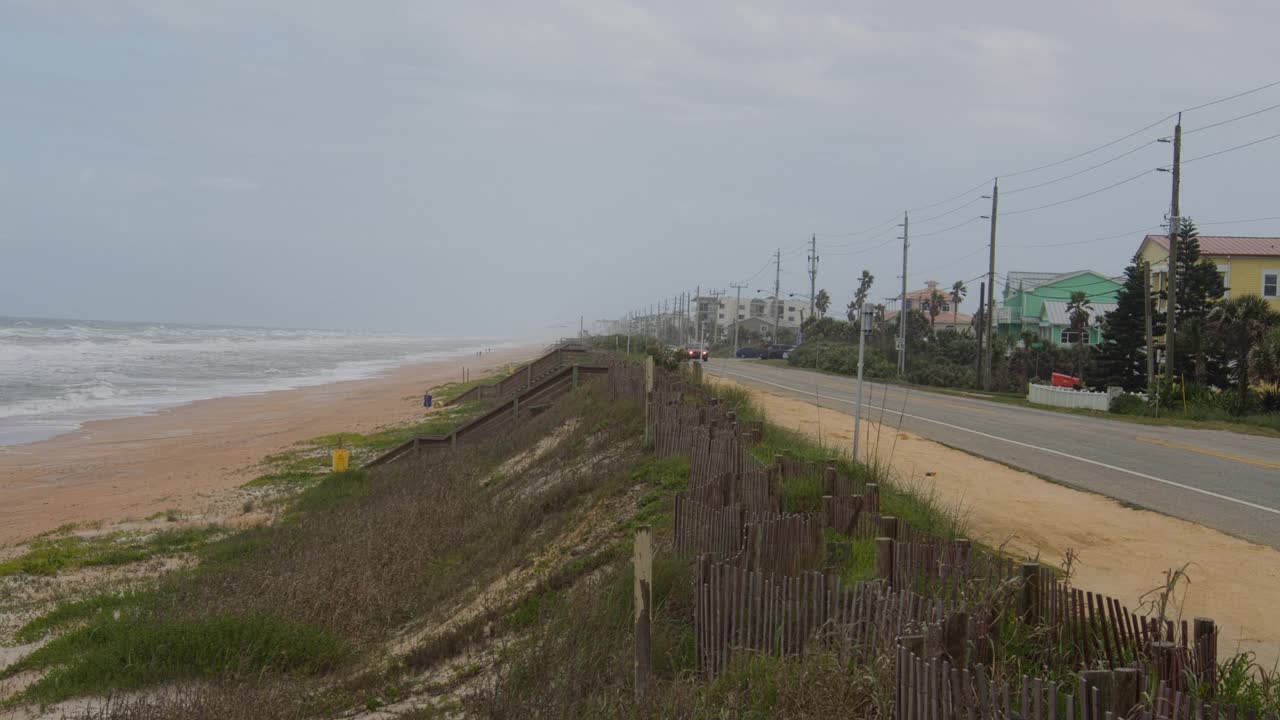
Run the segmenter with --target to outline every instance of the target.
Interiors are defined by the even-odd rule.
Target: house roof
[[[1069,302],[1054,300],[1046,300],[1043,304],[1041,318],[1051,325],[1071,325]],[[1090,324],[1097,324],[1103,315],[1116,309],[1116,303],[1105,303],[1091,302],[1086,309],[1090,313]]]
[[[1011,292],[1024,291],[1031,291],[1039,287],[1064,279],[1085,274],[1092,274],[1109,279],[1105,274],[1086,269],[1059,273],[1024,271],[1012,271],[1007,274],[1006,283],[1007,290]]]
[[[936,319],[936,324],[953,324],[964,325],[971,324],[973,319],[972,315],[964,313],[954,313],[950,311],[941,311]],[[889,310],[884,313],[883,319],[886,323],[896,318],[898,314],[898,310]],[[925,313],[926,320],[929,314]]]
[[[1200,235],[1198,239],[1202,255],[1223,256],[1280,256],[1280,237],[1209,236]],[[1168,250],[1168,235],[1147,235],[1145,241],[1153,242],[1162,249]]]

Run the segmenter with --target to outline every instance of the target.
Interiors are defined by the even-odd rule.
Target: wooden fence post
[[[645,411],[644,446],[647,448],[652,446],[651,412],[652,398],[654,382],[654,361],[652,356],[646,355],[644,364],[645,376]]]
[[[898,536],[899,524],[898,518],[891,516],[881,516],[879,519],[879,536],[896,540]]]
[[[1200,662],[1201,680],[1212,691],[1216,691],[1217,638],[1215,621],[1211,618],[1197,617],[1193,623],[1194,648]]]
[[[1097,705],[1100,714],[1112,709],[1116,701],[1113,672],[1109,670],[1083,671],[1080,676],[1087,695],[1080,700],[1089,708],[1094,707],[1091,700],[1092,694],[1091,688],[1097,688],[1101,696],[1100,701]],[[1088,715],[1094,720],[1093,713],[1089,711]],[[1101,716],[1095,720],[1104,720]]]
[[[942,634],[943,651],[954,667],[961,667],[965,660],[968,641],[969,614],[960,610],[949,615],[944,622]]]
[[[651,536],[651,529],[647,524],[635,528],[634,549],[634,605],[635,657],[634,668],[635,698],[637,702],[642,702],[649,696],[651,688],[651,638],[652,562],[653,558]]]
[[[1040,592],[1039,574],[1040,570],[1039,564],[1034,562],[1021,563],[1020,572],[1019,612],[1023,622],[1030,624],[1038,622],[1038,600]]]
[[[879,489],[877,483],[866,483],[864,493],[865,502],[864,510],[869,513],[878,514],[880,509],[879,500]]]
[[[892,586],[894,574],[894,539],[890,537],[876,537],[875,542],[875,575],[877,579],[885,580]]]
[[[832,496],[828,494],[822,497],[823,525],[824,528],[830,528],[835,526],[835,509]]]
[[[824,469],[823,475],[824,481],[824,494],[828,496],[833,496],[837,495],[836,480],[836,469],[833,462],[828,462]]]
[[[1116,718],[1128,718],[1131,712],[1140,701],[1139,672],[1136,668],[1120,668],[1113,672],[1115,696],[1112,710]]]

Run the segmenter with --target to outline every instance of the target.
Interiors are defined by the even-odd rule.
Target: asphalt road
[[[976,398],[866,382],[864,386],[864,417],[880,417],[883,402],[884,423],[896,423],[901,415],[901,427],[909,432],[1073,486],[1222,530],[1230,534],[1280,548],[1280,440],[1224,431],[1146,425],[1023,407]],[[853,413],[856,384],[854,379],[736,359],[712,359],[707,370],[745,384],[813,403],[817,392],[823,406]]]

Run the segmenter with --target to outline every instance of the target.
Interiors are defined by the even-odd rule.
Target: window
[[[1087,330],[1081,333],[1077,333],[1076,331],[1069,328],[1064,328],[1061,333],[1060,339],[1062,344],[1069,344],[1073,345],[1079,342],[1086,345],[1090,343],[1090,334]]]
[[[1264,270],[1262,277],[1262,296],[1268,298],[1273,298],[1280,297],[1278,290],[1280,285],[1280,270]]]
[[[719,319],[723,319],[725,318],[725,314],[722,312],[718,315]]]
[[[795,321],[795,317],[789,315],[787,318],[788,322],[793,322]]]

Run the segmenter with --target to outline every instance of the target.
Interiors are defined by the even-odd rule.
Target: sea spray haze
[[[89,420],[140,414],[159,408],[201,399],[268,391],[372,376],[391,367],[472,352],[481,347],[497,347],[495,340],[479,338],[446,338],[400,333],[14,318],[0,317],[0,445],[29,442],[72,430]]]

